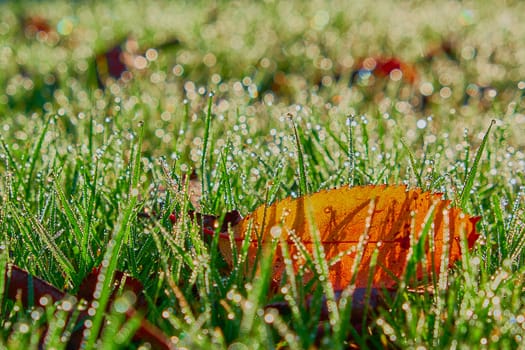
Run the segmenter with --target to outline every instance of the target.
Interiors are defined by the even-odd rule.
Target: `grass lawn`
[[[525,335],[525,204],[525,4],[521,2],[432,1],[400,2],[383,0],[366,2],[326,1],[114,1],[21,1],[0,4],[0,269],[0,329],[0,348],[162,348],[215,349],[467,348],[522,349]],[[279,281],[272,280],[272,257],[265,255],[250,267],[247,244],[237,251],[232,268],[221,254],[218,225],[213,236],[202,231],[209,214],[221,220],[234,209],[246,216],[262,205],[340,186],[401,185],[441,194],[468,215],[479,216],[477,242],[450,270],[442,269],[438,280],[415,291],[404,283],[414,276],[397,276],[401,282],[393,293],[377,290],[333,290],[323,271],[305,266],[295,271],[289,262],[287,272]],[[308,283],[301,280],[309,273],[315,277]],[[358,314],[350,306],[364,303]]]

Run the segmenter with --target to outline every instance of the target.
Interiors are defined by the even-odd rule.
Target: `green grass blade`
[[[466,179],[461,193],[459,199],[460,207],[464,209],[469,199],[470,194],[474,181],[475,177],[477,173],[480,160],[484,149],[487,143],[488,137],[490,133],[491,127],[495,124],[495,120],[492,120],[482,140],[481,144],[476,153],[475,157],[474,162],[468,174]]]
[[[232,210],[236,208],[235,197],[234,199],[232,188],[230,181],[230,177],[226,166],[226,161],[224,153],[221,153],[220,156],[221,173],[222,177],[221,180],[224,185],[226,194],[226,209],[228,210]]]
[[[42,146],[43,142],[47,133],[48,128],[52,117],[50,115],[46,121],[44,125],[43,129],[37,142],[35,146],[31,157],[29,169],[26,181],[25,197],[27,201],[31,193],[32,185],[32,181],[33,175],[37,161],[41,157],[39,156]]]
[[[208,103],[205,119],[203,143],[202,156],[201,161],[202,183],[202,203],[208,203],[208,198],[210,187],[209,181],[208,180],[209,172],[207,168],[207,161],[208,155],[207,155],[210,136],[210,130],[212,119],[212,105],[214,93],[209,92]]]
[[[350,186],[355,186],[355,170],[356,166],[355,157],[353,127],[354,129],[354,117],[349,116],[346,121],[348,138],[347,154],[348,162],[348,181]]]
[[[141,152],[143,133],[143,121],[138,125],[141,128],[134,159],[131,165],[132,169],[130,186],[128,196],[128,201],[117,222],[112,237],[108,243],[101,267],[95,291],[94,300],[91,305],[95,312],[92,322],[92,326],[89,332],[85,333],[84,341],[86,349],[94,349],[99,333],[102,326],[107,306],[113,290],[112,286],[113,282],[113,278],[120,255],[121,248],[126,241],[129,235],[132,222],[132,218],[136,217],[136,212],[135,208],[138,198],[138,185],[140,177],[140,166]]]
[[[292,118],[292,114],[287,114],[291,121],[295,139],[298,156],[299,170],[299,185],[300,191],[299,195],[301,196],[305,195],[309,193],[308,188],[307,177],[304,158],[303,152],[300,139],[295,121]]]
[[[250,336],[257,318],[258,318],[257,313],[266,298],[269,289],[271,277],[271,273],[273,269],[273,259],[277,245],[277,241],[274,241],[268,246],[263,247],[262,256],[260,260],[260,268],[259,272],[256,276],[252,290],[248,293],[248,307],[244,308],[244,313],[240,327],[240,334],[241,338]]]
[[[417,171],[417,165],[415,159],[415,157],[412,151],[408,145],[406,140],[403,136],[400,140],[407,152],[409,157],[410,166],[414,176],[416,177],[418,187],[423,188],[423,181],[421,175],[421,171]]]
[[[11,212],[18,217],[18,222],[20,226],[27,225],[33,230],[34,230],[45,247],[48,249],[55,260],[60,266],[65,276],[67,281],[71,281],[76,274],[77,273],[72,263],[61,249],[56,244],[52,236],[40,221],[31,213],[25,208],[25,204],[21,209],[16,207],[12,204],[10,204]],[[33,239],[27,238],[31,241]]]
[[[55,190],[65,214],[68,220],[67,222],[71,225],[72,229],[77,241],[80,241],[80,249],[81,255],[83,259],[82,264],[84,268],[84,272],[86,271],[84,263],[85,264],[90,261],[89,250],[88,251],[89,238],[85,231],[81,228],[82,222],[73,209],[66,198],[61,186],[55,178]]]

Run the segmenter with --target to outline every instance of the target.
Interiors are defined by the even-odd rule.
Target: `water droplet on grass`
[[[282,232],[282,228],[280,226],[276,225],[277,226],[273,226],[270,230],[270,233],[272,237],[272,238],[277,239],[281,236]]]
[[[424,119],[419,119],[416,124],[418,129],[424,129],[427,125],[427,121]]]
[[[269,324],[273,323],[275,319],[274,313],[270,311],[266,313],[264,317],[264,321]]]

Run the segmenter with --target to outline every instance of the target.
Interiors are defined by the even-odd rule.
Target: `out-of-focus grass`
[[[351,341],[363,346],[515,348],[522,341],[525,324],[523,298],[523,207],[525,124],[523,92],[525,88],[523,6],[520,2],[501,4],[467,2],[371,3],[321,2],[134,2],[115,1],[108,3],[25,2],[0,5],[0,127],[1,263],[14,262],[55,285],[74,293],[89,270],[106,260],[109,274],[122,269],[143,282],[148,306],[147,318],[170,336],[175,345],[191,347],[245,345],[251,348],[307,348],[315,344],[329,348],[348,346],[338,341],[354,333]],[[360,336],[344,325],[321,322],[324,336],[316,340],[319,323],[318,303],[324,291],[288,285],[269,298],[266,281],[242,274],[244,248],[232,273],[228,274],[214,244],[203,238],[195,222],[184,216],[174,227],[168,217],[173,210],[183,214],[190,204],[173,186],[182,183],[183,174],[195,169],[204,183],[204,211],[219,215],[234,207],[246,215],[262,203],[345,184],[407,184],[438,192],[458,201],[484,135],[491,121],[495,122],[462,209],[473,215],[481,215],[479,244],[449,276],[447,288],[432,295],[401,293],[384,312],[378,312]],[[65,316],[59,307],[25,309],[3,297],[0,342],[9,347],[36,347],[45,323],[50,328],[49,344],[58,344],[67,339]],[[133,78],[97,87],[95,56],[118,44],[132,57],[129,69]],[[366,72],[353,81],[353,73],[366,58],[395,57],[419,72],[413,84],[402,79],[396,71],[385,78]],[[103,330],[98,345],[112,347],[122,317],[113,309],[111,326],[100,324],[100,310],[95,318]],[[292,317],[262,309],[267,302],[286,300],[292,305]],[[38,32],[32,18],[44,18],[49,28]],[[305,295],[314,295],[311,309],[304,308]],[[261,261],[261,272],[268,273],[268,261]],[[136,214],[144,211],[156,214],[147,219]],[[130,336],[121,334],[118,341],[127,342]],[[92,346],[96,336],[85,335]]]

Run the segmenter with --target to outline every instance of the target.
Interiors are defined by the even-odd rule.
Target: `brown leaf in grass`
[[[44,297],[50,298],[52,303],[57,302],[65,298],[68,294],[58,289],[40,278],[31,275],[27,272],[13,264],[8,264],[5,272],[5,276],[7,283],[7,297],[12,300],[20,300],[25,307],[29,307],[33,302],[35,306],[40,306]],[[148,342],[156,349],[172,349],[173,347],[161,331],[143,318],[133,338],[134,341],[144,342]],[[115,290],[112,294],[111,300],[115,299],[117,287],[121,290],[126,290],[131,291],[136,294],[138,298],[137,307],[145,307],[145,301],[140,297],[143,289],[141,283],[137,280],[130,277],[119,271],[116,271],[115,276],[116,283]],[[100,271],[100,268],[95,268],[86,278],[81,284],[77,297],[85,300],[90,303],[93,299],[93,295]],[[87,310],[83,310],[79,317],[80,325],[71,335],[66,347],[69,349],[79,349],[83,338],[84,322],[88,317]],[[128,319],[132,317],[137,313],[136,309],[132,307],[125,313]]]
[[[7,297],[12,300],[16,300],[20,297],[22,304],[26,306],[33,302],[38,304],[41,298],[45,296],[50,297],[53,303],[63,298],[66,294],[45,281],[39,278],[32,276],[26,271],[13,264],[8,264],[5,272],[5,276],[7,283]],[[29,300],[30,295],[32,296],[33,300]],[[33,290],[30,290],[30,285]]]
[[[133,292],[137,298],[135,305],[135,309],[144,309],[147,304],[142,293],[143,289],[142,283],[138,280],[118,270],[114,274],[114,278],[113,291],[110,298],[109,305],[113,302],[119,293],[126,291]],[[97,268],[94,268],[84,279],[80,285],[76,296],[88,301],[93,300],[99,275],[101,270],[101,265]]]
[[[109,48],[104,52],[97,54],[95,58],[95,65],[99,87],[104,88],[107,83],[109,78],[116,80],[122,79],[124,81],[129,81],[132,77],[131,71],[135,72],[147,69],[149,59],[148,54],[148,50],[140,50],[138,41],[132,37],[128,36]],[[155,50],[149,52],[155,52],[159,49],[165,49],[171,47],[178,46],[180,43],[179,39],[173,38],[160,43]]]
[[[186,193],[186,189],[188,191],[187,194],[189,202],[191,203],[196,212],[201,210],[202,187],[202,183],[198,177],[198,176],[194,169],[190,175],[186,174],[183,177],[181,185],[176,190],[182,193]]]

